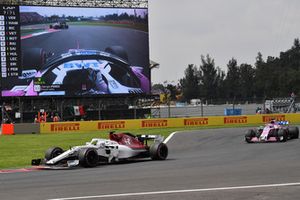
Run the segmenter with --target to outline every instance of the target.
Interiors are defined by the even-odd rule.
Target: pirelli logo
[[[241,117],[224,117],[224,124],[242,124],[247,123],[247,117],[245,116]]]
[[[99,122],[98,125],[98,129],[120,129],[125,128],[125,121],[113,121],[111,122]]]
[[[187,126],[195,126],[208,125],[208,118],[194,118],[192,119],[184,119],[184,125]]]
[[[51,124],[50,127],[50,131],[52,132],[67,131],[75,131],[80,130],[80,124],[78,123],[66,123],[62,124]]]
[[[141,126],[143,127],[141,128],[152,127],[167,127],[168,125],[167,120],[143,120]]]
[[[285,115],[277,115],[271,116],[267,115],[269,116],[262,116],[263,123],[264,122],[271,122],[269,121],[276,119],[274,120],[281,121],[285,121]]]

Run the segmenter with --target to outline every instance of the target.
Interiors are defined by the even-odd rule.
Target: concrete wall
[[[14,133],[17,134],[36,134],[40,133],[40,124],[28,123],[22,123],[18,124],[14,124]]]

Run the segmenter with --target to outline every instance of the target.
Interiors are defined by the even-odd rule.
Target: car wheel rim
[[[92,165],[96,164],[97,162],[97,156],[95,152],[92,151],[88,153],[87,156],[87,162]]]
[[[52,158],[54,158],[58,156],[62,153],[60,150],[55,150],[52,154]]]
[[[161,158],[165,159],[167,156],[168,152],[165,146],[161,146],[161,148],[159,150],[159,154],[160,158]]]

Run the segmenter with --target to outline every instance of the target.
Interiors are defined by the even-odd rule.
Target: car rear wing
[[[159,143],[163,142],[164,138],[163,136],[159,135],[138,135],[136,136],[140,139],[138,140],[144,140],[142,141],[147,140],[145,141],[150,140],[154,140],[154,142],[159,142]]]
[[[289,121],[279,121],[278,124],[281,125],[289,125]]]

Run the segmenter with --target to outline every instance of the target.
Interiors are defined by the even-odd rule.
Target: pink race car
[[[273,120],[264,126],[260,127],[256,129],[251,129],[247,130],[245,137],[245,141],[248,143],[265,142],[284,142],[290,139],[298,139],[299,137],[299,131],[298,127],[293,127],[289,126],[287,121],[280,121],[278,122],[274,120]]]

